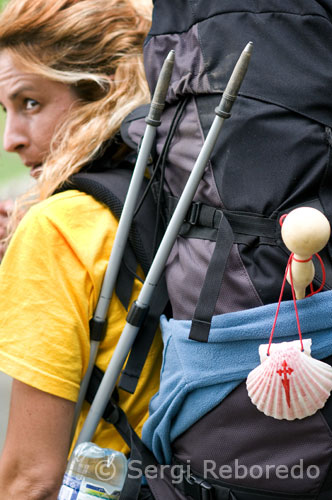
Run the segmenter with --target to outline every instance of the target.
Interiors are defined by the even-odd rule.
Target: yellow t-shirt
[[[99,203],[90,196],[75,190],[70,190],[53,196],[30,209],[21,222],[11,242],[0,267],[0,370],[17,379],[38,389],[72,401],[77,401],[80,384],[88,365],[89,353],[89,321],[93,315],[117,228],[117,221],[108,208]],[[134,396],[119,389],[119,404],[126,413],[132,426],[139,435],[148,414],[148,403],[153,394],[158,391],[162,349],[160,335],[157,334],[146,362]],[[126,311],[114,293],[109,310],[107,332],[99,350],[96,363],[104,372],[125,324]],[[114,427],[102,420],[99,425],[94,440],[100,446],[113,448],[127,453],[128,449]],[[77,428],[77,433],[81,428],[89,406],[86,402]],[[140,281],[135,280],[132,301],[136,298],[141,287]]]

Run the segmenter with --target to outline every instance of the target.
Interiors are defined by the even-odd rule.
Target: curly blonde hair
[[[105,143],[116,134],[124,117],[136,107],[149,101],[150,96],[144,73],[142,50],[143,43],[150,27],[152,5],[150,0],[11,0],[0,14],[0,50],[6,49],[22,70],[40,75],[54,81],[65,83],[72,87],[79,99],[78,105],[73,108],[53,138],[48,156],[43,164],[42,172],[35,187],[17,201],[17,206],[12,218],[10,233],[14,230],[20,217],[32,205],[48,197],[65,181],[100,153]]]

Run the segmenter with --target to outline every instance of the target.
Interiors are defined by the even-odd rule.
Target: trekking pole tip
[[[145,120],[147,124],[156,127],[160,126],[160,118],[165,105],[166,96],[170,82],[175,60],[175,51],[171,50],[165,59],[159,75],[156,87],[152,99],[150,108],[149,113]]]

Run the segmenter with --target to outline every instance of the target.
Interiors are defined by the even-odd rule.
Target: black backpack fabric
[[[210,329],[212,317],[254,310],[277,303],[289,253],[281,241],[279,218],[299,206],[309,206],[321,210],[332,224],[332,133],[332,23],[332,2],[328,0],[315,1],[247,0],[229,1],[181,0],[171,3],[166,0],[155,0],[152,27],[145,46],[145,68],[152,93],[163,61],[170,49],[175,49],[175,65],[162,122],[157,134],[156,153],[160,154],[179,106],[184,102],[182,114],[172,139],[165,162],[164,183],[165,218],[171,216],[214,117],[214,112],[238,56],[249,41],[255,43],[252,59],[231,117],[225,124],[166,266],[166,280],[173,312],[174,338],[178,324],[190,324],[188,346],[199,342],[200,356],[204,358],[204,347],[214,342]],[[202,415],[203,400],[184,400],[176,411],[181,412],[186,405],[199,419],[178,435],[174,430],[175,415],[169,423],[173,457],[166,470],[159,456],[158,474],[147,479],[154,499],[223,499],[240,500],[295,499],[326,500],[332,497],[332,404],[330,396],[323,410],[303,420],[278,421],[259,412],[247,397],[244,376],[222,401]],[[145,427],[144,441],[155,453],[164,445],[154,432],[160,394],[151,403],[151,415]],[[331,240],[321,253],[326,269],[326,294],[332,287]],[[278,466],[299,472],[296,466],[302,464],[304,477],[280,477]],[[128,134],[138,138],[141,122],[128,119]],[[319,357],[331,365],[332,337]],[[236,464],[244,466],[251,474],[234,476]],[[316,264],[315,289],[320,285],[322,278],[320,267]],[[229,480],[217,473],[223,465],[230,468]],[[165,374],[172,377],[165,362],[161,376],[161,390]],[[215,469],[206,470],[206,460],[214,461]],[[174,477],[172,466],[183,472],[182,477]],[[285,291],[284,300],[292,298],[289,286]],[[258,472],[270,465],[268,476]],[[319,475],[309,473],[317,467]],[[192,366],[200,360],[192,358]]]

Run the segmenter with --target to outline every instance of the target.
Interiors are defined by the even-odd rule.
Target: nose
[[[3,140],[3,146],[6,152],[14,152],[18,153],[28,145],[28,136],[19,118],[11,115],[7,112]]]

